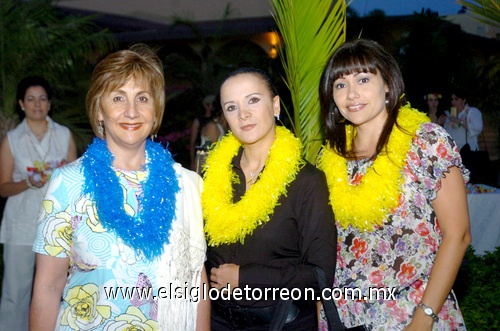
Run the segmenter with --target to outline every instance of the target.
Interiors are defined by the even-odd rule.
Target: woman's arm
[[[197,314],[196,327],[196,331],[210,331],[210,318],[211,307],[209,298],[208,294],[208,290],[210,286],[208,282],[207,274],[204,266],[203,265],[200,287],[200,302],[198,303]]]
[[[9,144],[8,137],[9,136],[5,135],[1,142],[0,149],[0,196],[5,197],[13,196],[18,194],[30,188],[26,181],[14,182],[12,179],[13,174],[15,165],[15,161],[13,156]]]
[[[55,327],[63,291],[67,278],[69,262],[69,258],[58,258],[40,254],[36,254],[36,272],[34,282],[32,301],[30,309],[29,326],[29,331],[53,331]]]
[[[218,138],[221,133],[216,123],[212,121],[206,124],[202,129],[202,135],[205,137],[209,138],[212,144],[213,143],[217,142]]]
[[[472,136],[477,136],[482,132],[483,128],[483,121],[481,112],[478,109],[474,108],[470,108],[467,116],[465,121],[463,122],[463,126],[467,129]]]
[[[466,250],[471,241],[469,225],[468,207],[464,182],[462,174],[457,167],[451,167],[449,172],[441,182],[442,186],[438,192],[436,198],[433,202],[433,207],[436,214],[443,237],[442,241],[439,247],[429,280],[427,287],[422,298],[421,303],[431,307],[435,314],[438,315],[453,285]],[[425,315],[421,308],[417,308],[414,315],[411,324],[404,330],[432,330],[433,319],[429,316]]]

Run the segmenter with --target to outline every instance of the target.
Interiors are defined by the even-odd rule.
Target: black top
[[[212,267],[217,267],[221,264],[230,263],[240,265],[239,274],[239,287],[243,289],[247,285],[251,288],[296,288],[300,289],[311,288],[318,290],[317,274],[314,270],[315,265],[321,267],[324,271],[329,283],[333,284],[336,260],[336,245],[337,235],[332,208],[329,204],[328,190],[324,173],[307,162],[287,189],[287,196],[281,196],[270,220],[262,226],[256,228],[251,235],[247,235],[244,239],[244,244],[239,242],[208,248],[206,265],[208,274]],[[245,192],[245,178],[240,165],[242,149],[233,160],[233,170],[240,180],[238,184],[233,184],[234,194],[234,201],[239,201]],[[234,300],[233,303],[243,306],[252,306],[256,307],[273,305],[274,301],[254,301]],[[316,305],[309,299],[307,305]]]

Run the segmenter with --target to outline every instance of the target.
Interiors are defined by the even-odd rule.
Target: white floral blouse
[[[364,232],[352,227],[344,228],[338,226],[337,266],[334,287],[339,288],[347,287],[360,289],[363,297],[369,298],[370,288],[385,288],[389,290],[385,296],[391,300],[376,299],[372,293],[372,300],[346,298],[336,301],[341,319],[347,328],[363,325],[369,330],[389,331],[394,330],[402,330],[410,323],[414,312],[423,295],[442,237],[438,221],[432,207],[432,202],[441,186],[441,180],[453,165],[458,167],[468,181],[468,170],[463,167],[456,144],[443,128],[432,123],[425,123],[417,132],[407,157],[407,162],[403,170],[404,182],[399,205],[382,226],[371,232]],[[465,325],[454,294],[451,292],[438,315],[439,321],[434,324],[433,330],[465,330]],[[357,161],[348,161],[348,170],[350,183],[355,184],[360,181],[373,161],[371,158]],[[325,320],[321,320],[319,330],[326,330]]]

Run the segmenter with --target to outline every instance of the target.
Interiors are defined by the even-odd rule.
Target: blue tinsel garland
[[[124,243],[138,252],[142,252],[147,259],[151,260],[163,254],[164,244],[168,244],[172,222],[175,217],[176,193],[180,190],[176,174],[173,167],[174,161],[168,151],[159,144],[146,140],[146,162],[147,180],[142,184],[143,192],[138,198],[139,209],[134,218],[124,211],[124,195],[117,176],[112,166],[114,157],[109,150],[105,141],[95,138],[93,142],[88,148],[83,157],[83,169],[86,180],[84,187],[84,193],[89,195],[91,199],[95,201],[97,214],[102,225],[106,230],[115,232]]]

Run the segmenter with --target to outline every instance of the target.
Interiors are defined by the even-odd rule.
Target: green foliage
[[[106,31],[100,31],[92,22],[93,17],[89,16],[84,18],[62,15],[52,5],[52,1],[48,0],[22,1],[2,0],[0,6],[0,111],[6,117],[14,117],[15,109],[17,84],[24,77],[30,75],[39,75],[45,77],[54,88],[56,94],[51,106],[55,110],[54,119],[70,127],[78,138],[82,134],[89,134],[88,123],[85,114],[84,97],[93,66],[99,57],[106,54],[116,46],[111,34]]]
[[[222,35],[222,29],[226,21],[233,11],[230,4],[227,4],[219,24],[218,33],[212,38],[205,37],[196,23],[191,20],[180,17],[174,17],[172,27],[183,26],[189,28],[201,45],[198,51],[190,50],[191,54],[182,54],[175,51],[167,55],[164,59],[164,68],[165,74],[167,81],[171,76],[175,79],[181,78],[189,82],[194,88],[202,91],[204,95],[213,94],[217,94],[218,90],[218,83],[217,78],[219,75],[218,70],[221,66],[219,57],[217,55],[217,46],[220,42]]]
[[[487,253],[483,255],[476,255],[470,246],[465,255],[464,262],[459,274],[463,279],[465,289],[463,298],[459,298],[459,304],[467,326],[467,330],[471,331],[500,330],[500,319],[498,319],[500,311],[500,247],[497,247],[495,251]]]
[[[304,157],[313,164],[323,143],[324,137],[320,108],[318,98],[318,87],[322,71],[326,62],[335,49],[345,41],[346,31],[346,3],[342,0],[317,0],[313,1],[291,0],[273,0],[272,3],[275,10],[275,19],[284,42],[284,47],[279,50],[279,55],[285,71],[285,81],[290,91],[294,112],[293,127],[295,134],[302,142],[304,146]]]
[[[494,27],[500,28],[500,0],[476,0],[470,1],[458,0],[457,2],[462,5],[466,7],[472,13],[472,17],[481,22]]]
[[[476,77],[479,84],[477,91],[480,93],[484,91],[490,92],[498,90],[498,86],[500,83],[500,60],[499,51],[493,51],[498,49],[498,37],[496,43],[492,41],[491,45],[492,51],[490,56],[483,61],[480,66]],[[468,8],[467,14],[477,21],[496,28],[500,28],[500,0],[483,0],[467,1],[459,0],[458,3]],[[495,111],[500,109],[500,102],[497,93],[483,93],[477,100],[481,100],[481,104],[477,104],[484,110]]]
[[[394,54],[400,65],[405,81],[407,96],[413,106],[423,110],[428,108],[422,97],[427,93],[438,92],[443,95],[442,107],[446,110],[449,105],[450,94],[453,87],[463,87],[472,92],[473,85],[478,85],[474,81],[478,71],[477,62],[469,60],[473,57],[473,47],[467,46],[472,41],[460,29],[458,25],[451,24],[439,17],[436,13],[429,11],[412,15],[408,23],[409,33],[400,42],[402,52]],[[469,98],[473,106],[478,106],[475,102],[476,98]],[[476,96],[477,94],[471,92],[471,96]]]

